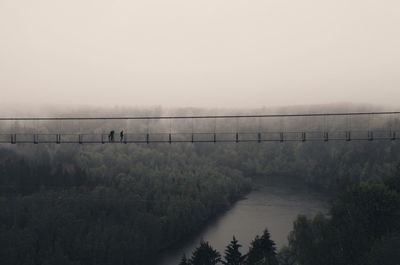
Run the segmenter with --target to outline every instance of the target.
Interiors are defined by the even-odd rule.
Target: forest
[[[253,241],[251,249],[240,262],[251,265],[262,264],[304,265],[321,264],[321,259],[326,264],[366,264],[364,260],[382,257],[392,244],[398,244],[398,239],[395,235],[399,221],[399,205],[398,182],[400,159],[400,145],[397,141],[376,142],[294,143],[185,144],[121,145],[34,145],[4,146],[0,148],[0,259],[2,264],[79,265],[152,265],[157,254],[195,233],[245,195],[253,188],[254,180],[283,181],[306,184],[318,190],[331,194],[335,198],[328,216],[321,215],[311,218],[301,216],[296,220],[286,248],[277,251],[267,230]],[[198,250],[199,254],[182,260],[182,264],[218,264],[222,260],[226,264],[245,264],[230,262],[215,251],[204,241]],[[212,263],[200,260],[203,252],[215,254]],[[237,251],[239,243],[234,238],[228,249]]]

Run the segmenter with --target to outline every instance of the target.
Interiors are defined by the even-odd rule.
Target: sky
[[[0,104],[37,104],[111,106],[148,106],[232,108],[352,102],[400,106],[400,0],[235,0],[67,0],[0,0]]]

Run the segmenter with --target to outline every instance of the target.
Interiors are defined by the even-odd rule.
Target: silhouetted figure
[[[113,130],[111,131],[110,132],[108,136],[109,140],[109,142],[113,142],[114,140],[115,131]]]
[[[122,144],[124,137],[124,133],[123,129],[120,133],[120,141]]]

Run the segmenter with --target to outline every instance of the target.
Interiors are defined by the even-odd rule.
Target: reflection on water
[[[280,186],[264,186],[259,189],[250,193],[245,199],[240,201],[222,216],[202,231],[199,235],[187,242],[179,248],[170,250],[161,257],[157,265],[178,265],[183,253],[190,257],[192,252],[198,245],[201,240],[207,241],[222,254],[226,246],[234,234],[242,246],[242,253],[247,251],[251,241],[267,227],[271,234],[272,239],[276,242],[278,248],[287,243],[287,237],[292,228],[293,222],[300,213],[308,216],[312,216],[319,212],[324,212],[326,208],[326,199],[321,195],[306,189],[285,188]]]

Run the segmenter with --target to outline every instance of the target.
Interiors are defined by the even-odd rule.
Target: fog
[[[0,0],[0,104],[24,105],[31,104],[114,106],[145,106],[229,108],[260,108],[264,106],[319,104],[342,102],[368,103],[398,106],[400,95],[400,26],[400,2],[393,0],[378,1],[364,0],[340,0],[336,1],[314,0],[292,1],[264,0],[242,1],[236,0],[202,1],[170,0],[128,1],[124,0],[108,1]]]

